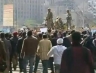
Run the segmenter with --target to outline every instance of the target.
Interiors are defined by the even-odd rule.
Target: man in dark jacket
[[[62,56],[61,66],[60,73],[95,73],[94,70],[93,60],[92,55],[90,51],[90,50],[87,49],[80,44],[81,40],[81,34],[78,32],[74,32],[72,35],[72,47],[69,48],[65,50]]]
[[[32,36],[32,31],[28,31],[27,36],[28,34],[28,37],[24,39],[22,47],[21,55],[24,57],[24,73],[27,73],[26,67],[29,60],[30,68],[29,73],[32,73],[33,71],[33,65],[35,56],[37,51],[38,43],[38,39],[36,37]]]
[[[23,42],[26,37],[26,32],[23,32],[22,34],[22,38],[19,39],[17,45],[17,52],[19,56],[19,64],[20,72],[24,71],[23,70],[23,60],[21,56],[20,57],[22,46]]]
[[[13,63],[13,67],[15,71],[16,70],[17,62],[17,53],[16,55],[17,51],[17,48],[16,47],[18,40],[17,34],[19,33],[15,32],[14,31],[13,36],[10,41],[11,41],[12,50],[11,51],[11,59]]]

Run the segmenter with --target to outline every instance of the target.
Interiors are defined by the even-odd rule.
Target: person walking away
[[[57,45],[57,33],[55,31],[53,34],[53,38],[51,39],[52,47]],[[49,59],[50,67],[52,72],[50,73],[54,73],[54,67],[53,62],[54,60],[53,56],[50,56]]]
[[[59,73],[60,69],[61,59],[63,52],[66,48],[66,47],[62,45],[63,43],[63,39],[61,38],[60,37],[57,41],[57,45],[52,47],[50,51],[49,50],[48,55],[49,57],[53,55],[54,57],[55,70],[55,73]]]
[[[93,54],[94,62],[94,67],[96,70],[96,33],[94,33],[94,38],[92,42],[94,46]]]
[[[71,43],[69,39],[67,38],[66,37],[66,32],[64,32],[63,35],[63,46],[67,47],[67,48],[71,46]]]
[[[26,37],[26,32],[23,32],[22,35],[21,39],[20,37],[17,44],[17,52],[19,56],[19,64],[20,72],[23,72],[23,59],[20,54],[21,54],[22,45],[24,40]]]
[[[12,69],[11,62],[11,58],[12,46],[11,47],[11,48],[9,52],[10,54],[10,61],[9,59],[10,65],[9,64],[10,68],[8,69],[10,69],[10,73],[12,73]],[[5,33],[5,37],[9,42],[11,46],[10,35],[12,34],[8,33]]]
[[[33,65],[35,58],[36,53],[38,45],[38,41],[36,37],[32,36],[32,31],[28,31],[27,36],[29,37],[25,38],[25,41],[24,39],[21,52],[21,56],[25,57],[24,58],[24,73],[27,73],[26,67],[29,60],[29,67],[30,65],[29,69],[30,67],[29,73],[32,73],[33,71]]]
[[[78,32],[74,32],[72,35],[72,47],[69,48],[64,51],[62,57],[61,64],[60,73],[96,73],[94,71],[93,60],[92,55],[89,49],[88,49],[84,47],[80,44],[81,40],[81,34]]]
[[[12,60],[14,70],[16,70],[17,64],[17,48],[16,47],[18,40],[17,34],[19,33],[15,32],[14,31],[13,36],[10,41],[11,41],[12,50],[11,53],[11,62]]]
[[[40,59],[40,51],[38,51],[36,55],[35,64],[34,69],[34,73],[38,72],[37,71],[38,66]],[[38,41],[42,40],[42,33],[39,33],[38,36]]]
[[[7,54],[6,53],[4,42],[2,40],[0,40],[0,66],[2,64],[2,62],[6,62]],[[0,73],[5,73],[1,71],[1,69],[0,69]],[[1,67],[0,67],[1,68]]]
[[[6,62],[7,66],[6,73],[9,73],[10,63],[10,51],[12,48],[11,49],[11,45],[10,41],[5,38],[5,34],[3,33],[1,33],[1,39],[4,43],[5,48],[6,52],[6,56],[7,54],[6,58]]]
[[[43,73],[48,73],[48,62],[49,58],[48,58],[47,54],[51,48],[52,47],[52,43],[51,42],[48,38],[46,34],[43,34],[43,39],[39,42],[38,46],[38,48],[39,46],[38,51],[40,51],[40,59],[42,60],[43,68]]]

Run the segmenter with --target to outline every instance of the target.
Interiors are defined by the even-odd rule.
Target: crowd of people
[[[5,62],[6,62],[6,69],[2,71],[2,68],[0,67],[0,70],[1,72],[6,73],[12,73],[12,68],[14,68],[15,72],[19,61],[19,65],[20,73],[22,72],[27,73],[27,71],[26,67],[29,66],[29,73],[33,73],[31,72],[37,73],[38,65],[41,60],[42,63],[43,73],[48,73],[48,68],[50,68],[51,72],[52,73],[95,73],[95,69],[96,51],[96,34],[95,32],[92,36],[91,32],[85,31],[81,32],[81,33],[74,30],[70,31],[56,31],[52,32],[49,28],[48,32],[44,33],[43,32],[35,33],[34,34],[32,30],[30,30],[27,32],[20,32],[22,33],[14,32],[13,34],[5,33],[1,33],[0,36],[0,66],[3,66],[1,64]]]

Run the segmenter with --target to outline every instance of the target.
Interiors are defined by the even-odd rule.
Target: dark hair
[[[42,38],[42,33],[39,33],[38,36],[40,38]]]
[[[1,33],[1,38],[4,38],[5,36],[5,34],[3,33]]]
[[[9,33],[5,33],[5,36],[6,38],[9,37]]]
[[[87,31],[83,31],[82,33],[83,35],[87,34]]]
[[[74,32],[72,35],[72,41],[75,42],[73,41],[77,42],[80,42],[81,40],[81,34],[78,32]]]
[[[48,33],[51,33],[51,29],[48,29]]]
[[[65,33],[64,31],[63,36],[66,37],[66,32]]]
[[[57,37],[57,33],[55,33],[57,32],[53,33],[53,37]]]
[[[45,39],[48,38],[47,34],[43,34],[43,38]]]
[[[28,31],[27,34],[28,36],[32,36],[32,31]]]
[[[26,36],[26,32],[23,32],[22,35],[24,38]]]
[[[72,34],[76,31],[74,30],[72,30],[71,33]]]

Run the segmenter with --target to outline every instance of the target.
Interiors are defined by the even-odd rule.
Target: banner
[[[11,4],[7,4],[9,5],[4,5],[3,16],[3,26],[13,26],[13,5]]]
[[[46,31],[47,33],[48,28],[40,28],[40,31],[45,33]]]

